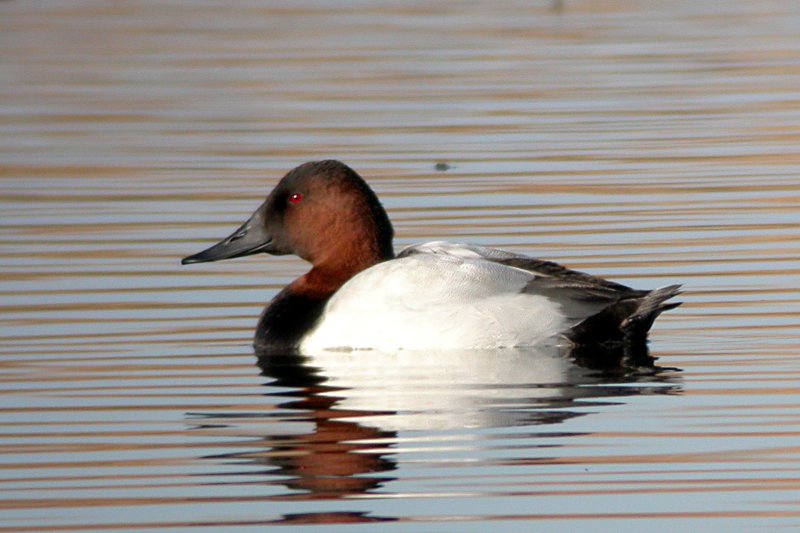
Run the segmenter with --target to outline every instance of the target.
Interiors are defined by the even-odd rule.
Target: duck
[[[258,254],[281,255],[293,254],[312,264],[309,270],[280,291],[265,308],[258,321],[254,345],[263,350],[297,353],[369,350],[453,350],[519,348],[556,344],[643,344],[657,316],[681,304],[670,300],[680,292],[680,284],[649,290],[639,290],[555,263],[499,249],[463,243],[440,241],[411,245],[395,254],[393,226],[377,195],[355,170],[336,159],[306,162],[287,172],[247,221],[227,237],[199,253],[181,259],[183,265],[231,259]]]

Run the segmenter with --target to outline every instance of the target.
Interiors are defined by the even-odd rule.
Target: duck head
[[[387,215],[375,194],[355,171],[339,161],[329,160],[302,164],[286,174],[249,219],[230,235],[211,247],[183,259],[182,264],[209,262],[262,253],[277,255],[294,254],[312,263],[314,267],[341,271],[340,275],[351,276],[361,270],[393,256],[392,240],[393,230]]]

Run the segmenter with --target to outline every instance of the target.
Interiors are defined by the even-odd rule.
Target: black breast
[[[257,327],[254,344],[258,349],[273,352],[294,353],[297,349],[299,342],[306,333],[312,329],[320,317],[329,297],[316,297],[305,295],[299,295],[286,288],[277,295],[263,311]]]

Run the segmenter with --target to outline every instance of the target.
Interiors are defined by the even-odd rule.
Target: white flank
[[[574,324],[563,316],[560,304],[543,296],[521,292],[533,275],[526,271],[492,262],[487,257],[514,257],[504,252],[479,247],[435,242],[414,247],[416,253],[377,265],[355,276],[337,291],[327,304],[320,322],[303,340],[300,351],[375,349],[389,351],[401,349],[480,349],[539,345]]]

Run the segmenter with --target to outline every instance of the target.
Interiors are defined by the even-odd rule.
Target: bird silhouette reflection
[[[278,497],[282,499],[338,499],[383,491],[396,477],[402,457],[397,448],[409,439],[446,439],[454,430],[476,434],[479,430],[527,426],[538,438],[578,436],[587,433],[559,431],[558,425],[576,417],[591,416],[593,407],[623,403],[626,396],[645,394],[677,394],[682,392],[678,370],[658,367],[645,348],[634,351],[610,347],[565,348],[556,346],[534,350],[512,350],[396,353],[362,352],[335,352],[307,355],[259,351],[256,355],[262,374],[270,379],[264,391],[278,411],[270,411],[270,423],[265,423],[255,450],[249,441],[250,451],[225,454],[224,458],[259,465],[270,483],[283,485],[287,490]],[[358,513],[326,517],[328,523],[387,520]],[[492,444],[484,432],[482,437],[469,441],[476,455]],[[321,517],[284,516],[285,523],[312,523]],[[253,423],[246,426],[252,436]]]

